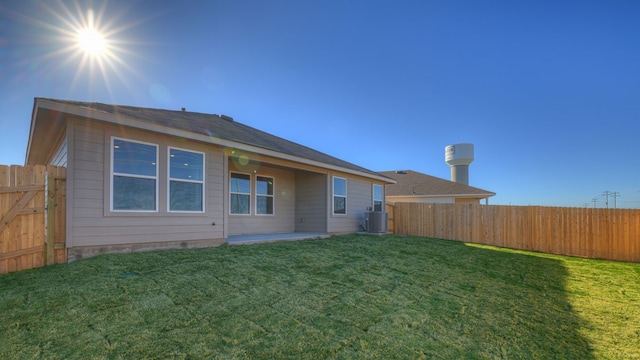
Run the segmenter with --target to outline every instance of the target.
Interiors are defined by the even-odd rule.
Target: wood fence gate
[[[38,165],[24,167],[15,165],[9,166],[0,165],[0,274],[34,268],[57,263],[65,263],[67,259],[65,246],[66,208],[66,171],[64,167]]]

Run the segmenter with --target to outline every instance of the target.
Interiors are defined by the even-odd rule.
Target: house
[[[390,202],[418,202],[441,203],[479,203],[483,198],[488,205],[488,198],[497,194],[492,192],[477,188],[461,183],[447,180],[410,170],[402,171],[383,171],[378,173],[382,175],[396,180],[396,184],[387,184],[385,190],[386,200]]]
[[[51,164],[67,167],[67,193],[66,244],[69,261],[104,252],[123,252],[143,250],[218,246],[234,236],[249,234],[309,233],[327,235],[359,232],[367,209],[381,206],[385,201],[384,186],[395,181],[378,173],[242,124],[227,116],[192,112],[165,110],[84,102],[35,98],[25,163],[30,164]]]

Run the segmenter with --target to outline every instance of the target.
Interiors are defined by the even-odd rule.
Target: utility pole
[[[608,191],[604,191],[603,194],[605,197],[605,203],[607,209],[608,207],[608,198],[610,194],[611,196],[612,192],[611,192],[607,190]]]
[[[618,192],[614,192],[610,195],[612,195],[614,199],[614,208],[617,208],[617,203],[616,198],[620,196],[620,193]]]
[[[593,198],[592,201],[594,205],[593,206],[595,209],[597,206],[598,199],[597,198]]]

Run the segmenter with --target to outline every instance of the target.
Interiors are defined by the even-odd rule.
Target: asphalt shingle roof
[[[274,151],[285,154],[344,168],[380,177],[380,174],[370,170],[288,140],[270,134],[235,121],[228,117],[212,114],[175,110],[170,110],[106,104],[102,103],[48,99],[42,99],[49,101],[85,109],[89,109],[118,117],[130,119],[163,126],[168,128],[186,131],[201,135],[211,136],[226,140]]]
[[[386,185],[386,196],[407,196],[412,195],[431,196],[446,195],[444,196],[467,195],[476,195],[486,197],[495,195],[495,193],[463,184],[443,179],[418,172],[409,170],[401,171],[382,171],[377,173],[393,179],[398,183]]]

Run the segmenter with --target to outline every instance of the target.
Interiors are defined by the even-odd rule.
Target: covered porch
[[[227,183],[225,187],[229,192],[229,203],[225,207],[225,218],[227,243],[246,242],[259,242],[306,238],[313,238],[328,233],[328,221],[329,191],[328,174],[320,169],[252,153],[235,150],[227,157]]]

